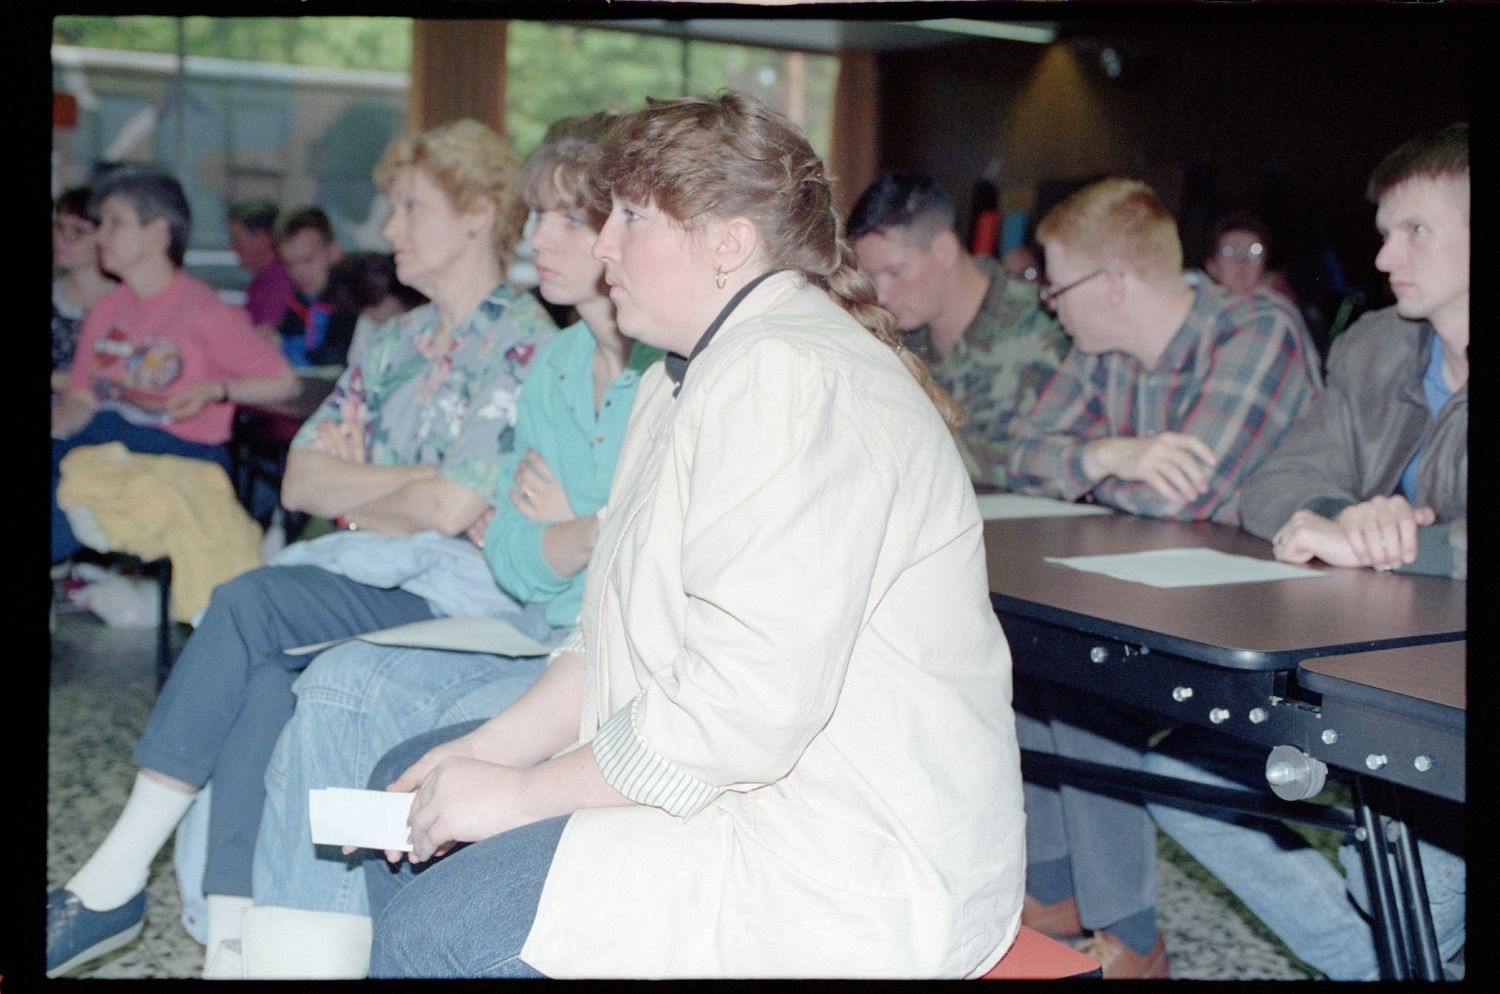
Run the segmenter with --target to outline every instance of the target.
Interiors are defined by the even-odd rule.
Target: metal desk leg
[[[1390,785],[1355,777],[1352,785],[1363,854],[1382,974],[1387,980],[1416,978],[1435,982],[1445,979],[1419,853],[1412,834],[1401,817],[1398,793]],[[1372,793],[1387,814],[1382,816],[1370,803]]]
[[[1441,956],[1438,946],[1419,851],[1412,833],[1400,817],[1398,792],[1387,787],[1392,817],[1389,822],[1392,846],[1395,854],[1397,878],[1403,892],[1401,896],[1408,911],[1407,933],[1415,973],[1421,979],[1433,981],[1444,979]]]
[[[1380,816],[1371,806],[1366,795],[1368,788],[1364,778],[1356,776],[1351,783],[1356,823],[1356,838],[1360,844],[1373,920],[1373,930],[1382,979],[1410,980],[1410,963],[1401,929],[1395,889],[1387,854],[1386,842]]]

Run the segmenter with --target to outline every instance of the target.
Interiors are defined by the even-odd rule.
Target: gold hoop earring
[[[722,290],[725,286],[727,281],[727,275],[721,266],[716,268],[715,281],[717,288]]]

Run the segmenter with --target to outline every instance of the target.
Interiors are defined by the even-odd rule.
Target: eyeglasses
[[[1059,287],[1049,283],[1042,287],[1039,293],[1040,302],[1046,306],[1050,306],[1063,294],[1105,272],[1104,268],[1100,268],[1078,279]]]
[[[1256,242],[1243,249],[1238,249],[1231,245],[1224,245],[1220,247],[1217,254],[1223,258],[1232,259],[1247,260],[1260,258],[1265,252],[1262,243]]]

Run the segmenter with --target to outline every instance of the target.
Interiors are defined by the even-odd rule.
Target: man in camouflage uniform
[[[860,268],[874,282],[880,303],[894,314],[906,336],[906,345],[925,359],[935,380],[964,406],[968,419],[957,436],[966,465],[975,483],[1005,486],[1004,467],[1010,424],[1029,410],[1066,352],[1069,341],[1054,318],[1039,306],[1037,285],[1009,276],[993,258],[968,255],[956,234],[954,202],[929,175],[895,171],[881,174],[860,197],[849,217],[848,234],[858,255]]]

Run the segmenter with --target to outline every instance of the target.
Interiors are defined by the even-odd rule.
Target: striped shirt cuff
[[[552,650],[548,657],[549,667],[556,659],[560,655],[572,652],[581,653],[586,652],[586,641],[581,626],[577,626],[570,631],[556,648]]]
[[[642,739],[636,729],[636,713],[642,699],[643,691],[603,723],[593,741],[592,747],[597,764],[605,780],[620,793],[636,802],[658,807],[679,818],[686,818],[696,813],[718,796],[720,790],[686,773],[655,753]]]

